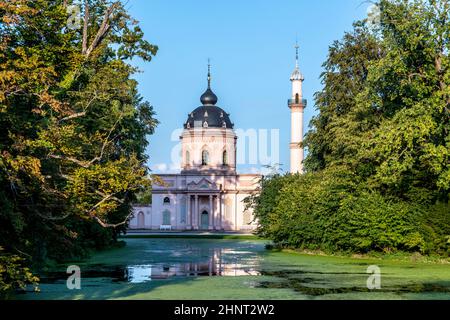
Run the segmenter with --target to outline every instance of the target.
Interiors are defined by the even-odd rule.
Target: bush
[[[433,206],[429,207],[425,212],[423,216],[421,221],[425,235],[426,239],[427,247],[427,251],[431,252],[435,252],[441,254],[445,254],[450,256],[450,207],[449,203],[438,203]]]
[[[276,246],[329,251],[341,251],[357,253],[366,253],[371,251],[386,252],[398,251],[449,254],[450,213],[448,204],[441,204],[430,207],[424,204],[417,204],[394,197],[384,195],[378,191],[371,190],[350,171],[342,167],[335,167],[318,172],[301,175],[276,176],[264,179],[261,193],[250,200],[259,223],[259,234],[273,240]]]
[[[31,273],[30,269],[24,266],[24,259],[16,255],[5,253],[4,249],[0,246],[0,298],[5,298],[11,292],[18,289],[25,289],[28,284],[33,284],[37,290],[37,283],[39,279]]]
[[[388,252],[397,250],[425,252],[425,241],[420,231],[418,221],[423,214],[423,208],[400,201],[387,199],[377,192],[364,191],[357,195],[349,195],[341,204],[337,212],[331,217],[328,232],[324,235],[326,240],[330,243],[334,243],[335,247],[340,250],[361,252],[378,251],[383,251]]]

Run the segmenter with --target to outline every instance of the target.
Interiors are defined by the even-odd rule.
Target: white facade
[[[141,205],[137,206],[133,206],[133,217],[130,222],[129,227],[131,229],[150,229],[152,224],[152,206],[150,205],[145,206]]]
[[[134,206],[134,214],[129,227],[133,229],[170,230],[205,230],[246,231],[253,230],[256,226],[251,210],[245,210],[244,199],[258,190],[261,176],[257,175],[241,175],[224,173],[220,174],[200,174],[183,173],[170,175],[159,175],[165,181],[165,186],[154,185],[152,200],[152,205],[147,207]]]
[[[184,170],[194,169],[202,171],[214,169],[214,170],[227,171],[236,169],[236,142],[237,138],[233,130],[234,129],[220,128],[205,128],[201,127],[188,130],[184,130],[182,136],[180,137],[182,144],[182,161]],[[209,161],[207,165],[202,166],[202,154],[205,150],[209,156]],[[224,163],[224,152],[227,160]]]

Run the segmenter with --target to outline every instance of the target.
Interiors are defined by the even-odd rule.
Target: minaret
[[[307,103],[306,99],[303,99],[302,92],[302,85],[304,78],[299,68],[298,57],[298,51],[299,47],[297,42],[295,47],[296,51],[296,64],[295,69],[291,76],[290,80],[292,83],[292,97],[289,99],[288,104],[291,111],[291,132],[290,155],[290,171],[292,174],[303,173],[304,148],[303,147],[303,122],[304,108],[306,107]]]

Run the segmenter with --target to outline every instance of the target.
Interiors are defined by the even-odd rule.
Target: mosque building
[[[251,195],[259,192],[261,175],[257,174],[239,174],[236,169],[237,137],[229,114],[222,108],[217,105],[218,98],[211,88],[211,75],[209,64],[207,89],[200,98],[201,105],[190,113],[186,119],[181,137],[182,168],[179,174],[157,174],[165,184],[152,186],[152,203],[146,206],[135,205],[129,229],[152,230],[176,230],[180,231],[191,230],[220,231],[253,231],[257,226],[252,210],[245,207],[244,199]],[[290,173],[303,173],[303,112],[307,102],[302,95],[302,85],[304,78],[299,68],[298,59],[298,46],[296,46],[296,65],[290,79],[292,83],[292,95],[288,102],[291,114]]]

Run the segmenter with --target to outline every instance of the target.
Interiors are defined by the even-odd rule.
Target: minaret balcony
[[[289,107],[296,106],[300,106],[300,105],[304,108],[306,108],[307,104],[307,99],[288,99],[288,105]]]

